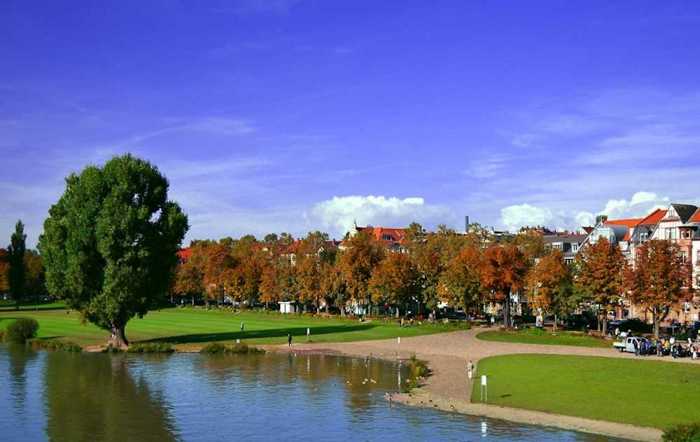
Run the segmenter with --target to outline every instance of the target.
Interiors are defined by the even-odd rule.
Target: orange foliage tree
[[[482,300],[483,291],[481,283],[482,254],[480,249],[473,244],[469,244],[462,249],[459,254],[450,260],[445,270],[441,276],[438,291],[441,300],[455,307],[461,307],[465,309],[477,307]]]
[[[659,325],[668,315],[672,307],[692,297],[692,268],[687,259],[681,255],[679,247],[674,243],[664,240],[652,240],[645,243],[636,250],[634,266],[627,269],[625,281],[632,302],[639,304],[648,310],[652,315],[654,326],[654,337],[659,338]]]
[[[528,273],[526,279],[526,287],[528,292],[530,304],[535,308],[540,310],[543,316],[550,313],[554,313],[555,317],[554,322],[554,328],[556,331],[557,319],[557,313],[562,312],[563,308],[569,304],[567,301],[571,294],[571,278],[569,267],[564,263],[562,251],[554,250],[549,253],[541,257]]]
[[[391,253],[383,260],[373,272],[369,282],[369,290],[372,300],[376,304],[384,304],[405,305],[416,299],[420,291],[418,270],[409,255],[402,253]]]
[[[368,285],[373,271],[384,258],[386,253],[384,247],[368,233],[362,231],[353,236],[346,241],[346,248],[340,256],[339,266],[344,280],[347,294],[352,302],[362,305],[366,305],[370,300],[368,296]]]
[[[524,281],[528,268],[528,262],[526,257],[517,246],[510,244],[504,245],[492,245],[485,250],[481,271],[481,279],[483,287],[490,293],[493,300],[503,303],[503,310],[504,326],[508,328],[512,327],[511,308],[511,294],[521,290],[524,285]]]
[[[576,257],[578,269],[574,282],[581,292],[586,294],[588,299],[599,306],[601,332],[607,335],[607,323],[608,313],[612,305],[618,303],[624,288],[624,273],[626,265],[626,261],[619,248],[613,245],[603,237],[594,244],[590,244],[582,249]]]

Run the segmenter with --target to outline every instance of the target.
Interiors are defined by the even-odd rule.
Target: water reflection
[[[11,398],[16,412],[19,415],[24,412],[27,396],[27,366],[31,364],[37,357],[36,353],[32,351],[27,351],[24,346],[16,345],[11,345],[7,348],[9,359],[9,374]]]
[[[608,439],[577,433],[471,417],[425,409],[389,405],[384,399],[385,392],[397,391],[399,375],[405,380],[407,374],[399,364],[369,359],[354,359],[323,355],[285,355],[227,356],[211,357],[181,354],[169,356],[80,354],[13,351],[0,345],[0,371],[11,374],[0,378],[0,435],[6,440],[99,441],[140,441],[315,440],[402,440],[591,441]]]
[[[130,375],[126,356],[92,355],[49,353],[46,359],[44,379],[47,414],[48,418],[46,432],[51,441],[127,441],[131,440],[154,441],[169,441],[176,440],[171,420],[161,399],[151,391],[145,378],[135,379]]]

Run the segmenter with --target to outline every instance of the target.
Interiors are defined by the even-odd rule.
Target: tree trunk
[[[603,310],[602,327],[601,332],[603,337],[607,336],[607,324],[608,318],[607,320],[608,315],[607,314],[607,310]]]
[[[510,293],[509,291],[504,300],[503,314],[504,326],[506,328],[511,328],[510,317],[511,314],[510,309]]]
[[[111,328],[111,335],[108,344],[114,348],[125,349],[128,347],[129,343],[125,335],[125,326],[121,325],[113,324]]]
[[[556,333],[557,329],[557,316],[558,315],[554,314],[554,319],[553,332]]]
[[[654,327],[653,331],[654,335],[654,338],[658,340],[659,336],[660,320],[659,316],[656,311],[655,309],[652,313]]]
[[[191,297],[191,304],[194,308],[195,304],[195,298],[193,294]]]

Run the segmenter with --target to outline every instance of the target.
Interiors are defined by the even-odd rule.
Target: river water
[[[168,356],[137,355],[77,354],[58,352],[32,352],[21,348],[0,346],[0,440],[9,441],[200,441],[315,440],[344,441],[348,440],[409,441],[437,440],[552,441],[600,441],[606,438],[579,433],[510,423],[387,403],[384,395],[399,390],[399,382],[405,382],[405,371],[397,363],[322,355],[203,356],[196,354],[176,354]]]

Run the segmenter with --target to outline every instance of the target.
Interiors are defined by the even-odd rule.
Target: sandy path
[[[469,330],[407,338],[402,338],[399,345],[396,339],[342,343],[298,343],[291,346],[291,351],[329,351],[360,357],[370,356],[386,359],[407,358],[414,354],[419,358],[428,361],[432,372],[425,385],[409,394],[396,394],[393,399],[406,404],[431,407],[473,415],[484,416],[524,423],[557,427],[643,441],[660,441],[662,432],[656,429],[518,409],[479,404],[470,402],[471,386],[466,379],[466,365],[470,359],[476,364],[478,360],[489,356],[530,353],[593,356],[621,358],[635,358],[633,354],[616,352],[612,349],[494,342],[476,339],[476,335],[489,329],[476,328]],[[287,346],[271,346],[267,348],[279,351],[290,351]],[[686,358],[673,361],[681,363],[698,363]],[[645,357],[644,359],[662,359],[655,357]],[[666,356],[665,361],[673,360]]]

